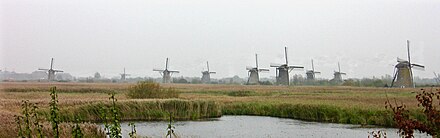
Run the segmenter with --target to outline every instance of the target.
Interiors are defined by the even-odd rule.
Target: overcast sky
[[[32,72],[39,68],[48,68],[51,57],[55,58],[54,67],[77,76],[92,76],[96,71],[107,77],[116,76],[126,68],[127,73],[137,76],[160,77],[159,73],[151,71],[155,68],[165,68],[165,58],[170,57],[170,69],[182,71],[176,76],[201,76],[201,72],[209,61],[211,70],[217,72],[212,78],[229,77],[235,75],[247,77],[246,66],[255,66],[254,54],[258,52],[260,67],[269,68],[270,63],[284,63],[283,47],[287,45],[289,63],[305,66],[305,70],[293,71],[292,74],[305,74],[306,70],[311,68],[310,60],[314,58],[316,70],[323,73],[316,77],[331,78],[339,60],[343,72],[347,72],[347,77],[368,77],[392,74],[397,57],[406,58],[406,40],[411,40],[412,61],[426,66],[426,71],[415,71],[416,76],[433,77],[433,71],[440,72],[440,0],[129,0],[0,0],[0,68],[20,72]],[[275,76],[275,68],[270,68],[271,72],[261,74],[262,77]]]

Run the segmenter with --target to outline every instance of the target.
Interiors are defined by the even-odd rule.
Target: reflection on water
[[[175,122],[175,130],[178,135],[182,137],[209,138],[215,137],[232,138],[240,138],[245,137],[258,138],[262,137],[265,138],[269,137],[273,138],[284,137],[327,138],[338,138],[342,137],[349,138],[368,138],[368,132],[380,130],[384,130],[387,132],[387,136],[391,138],[398,137],[397,133],[397,129],[383,128],[361,128],[357,125],[350,125],[327,123],[308,122],[290,119],[254,116],[224,116],[220,118],[198,121],[183,121]],[[168,122],[164,121],[159,122],[135,122],[138,135],[152,137],[164,137],[166,134],[166,130]],[[128,126],[128,123],[126,122],[121,124],[125,138],[131,130]],[[426,134],[416,134],[416,137],[428,137]]]

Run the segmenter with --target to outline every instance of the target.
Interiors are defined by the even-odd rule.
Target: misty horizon
[[[425,78],[434,78],[433,72],[440,72],[439,55],[440,47],[440,19],[436,13],[440,13],[440,1],[434,0],[413,1],[409,0],[395,1],[366,0],[356,1],[342,0],[329,2],[324,0],[304,1],[205,1],[178,1],[174,0],[158,1],[132,1],[128,2],[114,1],[79,1],[73,2],[65,0],[56,1],[50,0],[41,1],[17,0],[17,1],[0,1],[0,69],[5,69],[29,73],[42,68],[50,68],[50,58],[54,57],[54,68],[81,77],[93,76],[96,71],[109,78],[120,75],[126,67],[126,72],[134,77],[161,77],[154,69],[165,69],[165,59],[170,58],[170,69],[181,71],[173,77],[183,76],[200,77],[206,68],[206,60],[210,65],[210,70],[218,72],[211,78],[222,78],[237,75],[243,78],[247,76],[246,66],[255,66],[255,53],[259,55],[259,67],[271,69],[266,73],[261,73],[261,78],[275,77],[275,69],[270,67],[270,63],[284,63],[284,46],[288,47],[289,64],[303,66],[304,70],[293,70],[290,75],[299,74],[305,77],[305,72],[311,68],[311,58],[315,63],[315,70],[323,72],[316,77],[330,79],[338,68],[337,63],[341,62],[341,71],[348,74],[342,78],[367,78],[384,76],[386,74],[392,75],[397,58],[406,59],[406,39],[411,41],[411,61],[426,66],[425,71],[414,70],[414,76]]]

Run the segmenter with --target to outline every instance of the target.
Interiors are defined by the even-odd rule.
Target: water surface
[[[372,131],[383,130],[387,132],[387,136],[390,138],[398,137],[397,133],[397,129],[389,128],[362,128],[358,125],[352,125],[328,123],[309,122],[290,119],[270,117],[252,116],[224,116],[220,118],[197,121],[182,121],[174,122],[176,134],[182,137],[207,138],[211,138],[215,137],[224,138],[240,138],[244,137],[255,138],[269,138],[267,137],[276,138],[282,137],[284,138],[288,137],[315,138],[367,138],[369,134],[367,133]],[[137,122],[135,123],[138,135],[152,137],[165,137],[168,122],[164,121],[160,121],[156,122]],[[128,121],[122,124],[124,137],[127,137],[131,129],[128,125]],[[430,137],[425,134],[418,133],[415,137]]]

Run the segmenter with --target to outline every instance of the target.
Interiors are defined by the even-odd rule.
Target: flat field
[[[145,105],[148,103],[155,103],[162,102],[161,104],[165,105],[170,101],[180,101],[187,102],[182,104],[194,104],[193,101],[205,101],[214,102],[216,107],[206,109],[205,114],[201,114],[199,110],[195,110],[198,114],[191,113],[187,118],[182,113],[180,119],[196,119],[206,117],[215,117],[221,115],[255,115],[281,117],[313,121],[370,125],[379,125],[389,127],[393,126],[392,116],[389,111],[391,109],[385,109],[385,102],[388,99],[394,103],[401,104],[405,104],[407,108],[416,112],[419,110],[415,97],[421,88],[413,89],[352,87],[333,86],[335,87],[321,86],[262,86],[234,85],[187,84],[161,84],[161,87],[167,88],[172,87],[180,92],[179,98],[175,99],[130,99],[126,95],[130,86],[135,85],[134,83],[59,83],[1,82],[0,87],[0,137],[7,136],[16,136],[17,130],[10,128],[15,128],[14,115],[19,115],[21,111],[20,105],[22,100],[28,100],[32,103],[37,103],[41,110],[47,110],[50,100],[49,91],[50,87],[56,86],[61,110],[65,115],[64,121],[70,121],[71,116],[75,114],[82,114],[83,120],[88,121],[98,121],[96,115],[90,114],[96,110],[93,105],[108,102],[109,93],[115,92],[119,103],[127,105],[122,109],[123,114],[121,120],[159,120],[164,119],[163,115],[152,115],[147,110],[154,109]],[[169,110],[166,108],[159,108],[153,110]],[[180,108],[173,102],[174,108]],[[190,109],[185,105],[185,110]],[[429,90],[437,88],[425,88]],[[414,113],[416,119],[418,114]],[[211,106],[209,103],[205,106]]]

